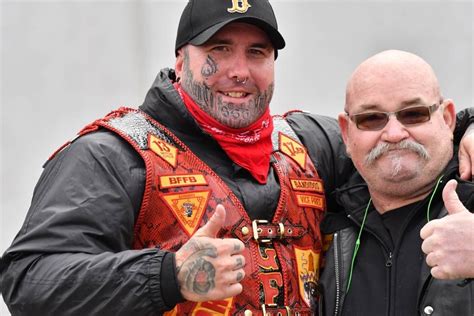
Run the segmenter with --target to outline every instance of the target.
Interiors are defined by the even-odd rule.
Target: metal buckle
[[[267,316],[266,307],[266,305],[268,305],[268,307],[272,308],[276,308],[277,306],[277,304],[262,304],[261,306],[262,310],[263,316]]]
[[[284,224],[280,222],[279,224],[278,222],[279,227],[279,231],[278,231],[280,239],[283,239],[284,237],[285,229]]]
[[[259,241],[263,243],[267,243],[271,242],[271,239],[263,239],[259,240],[259,233],[262,231],[261,228],[258,228],[258,224],[268,224],[268,221],[266,220],[253,220],[252,223],[253,235],[254,239],[258,242]],[[264,314],[265,316],[265,313]]]
[[[272,309],[277,309],[279,308],[277,304],[262,304],[261,307],[263,316],[268,316],[267,313],[266,307],[268,307]],[[287,316],[291,316],[291,310],[289,306],[285,306],[286,314]],[[279,315],[283,314],[279,311],[278,314]]]

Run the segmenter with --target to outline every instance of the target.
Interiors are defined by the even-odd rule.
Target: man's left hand
[[[461,178],[468,181],[474,181],[474,124],[471,124],[467,129],[464,135],[461,140],[459,147],[459,170]]]
[[[432,276],[438,279],[453,279],[470,278],[474,277],[474,214],[470,213],[464,206],[459,199],[455,190],[457,185],[456,180],[450,180],[446,185],[443,191],[443,199],[449,214],[443,218],[433,220],[426,224],[419,233],[423,240],[422,247],[423,252],[427,255],[426,260],[427,264],[432,267],[431,272]]]

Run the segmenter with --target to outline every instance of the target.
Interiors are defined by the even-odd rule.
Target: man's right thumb
[[[215,238],[220,229],[224,226],[226,214],[226,211],[223,205],[219,204],[216,208],[215,213],[214,213],[206,224],[198,230],[194,236]]]

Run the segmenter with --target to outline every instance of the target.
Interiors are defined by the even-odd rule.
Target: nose
[[[229,58],[228,77],[233,80],[245,81],[249,78],[251,73],[248,60],[245,52],[237,52]]]
[[[389,143],[397,143],[409,137],[409,134],[405,126],[397,120],[397,119],[393,114],[389,116],[389,119],[385,127],[383,128],[382,133],[381,139]]]

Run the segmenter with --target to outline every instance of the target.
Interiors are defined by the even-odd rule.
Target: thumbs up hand
[[[222,205],[218,205],[215,212],[208,222],[203,226],[177,251],[175,256],[178,275],[178,282],[180,286],[181,293],[185,299],[196,302],[222,299],[238,295],[242,290],[242,286],[239,282],[244,278],[245,274],[243,268],[245,264],[245,257],[241,254],[244,249],[244,245],[239,239],[229,238],[220,239],[216,238],[218,232],[223,226],[225,222],[226,213],[225,209]]]
[[[474,215],[468,211],[460,201],[455,190],[457,185],[456,180],[450,180],[446,185],[443,191],[443,199],[449,214],[443,218],[433,220],[426,224],[419,233],[423,240],[422,247],[423,252],[427,255],[426,260],[427,264],[432,267],[431,272],[432,276],[439,279],[451,279],[470,278],[474,277]]]

